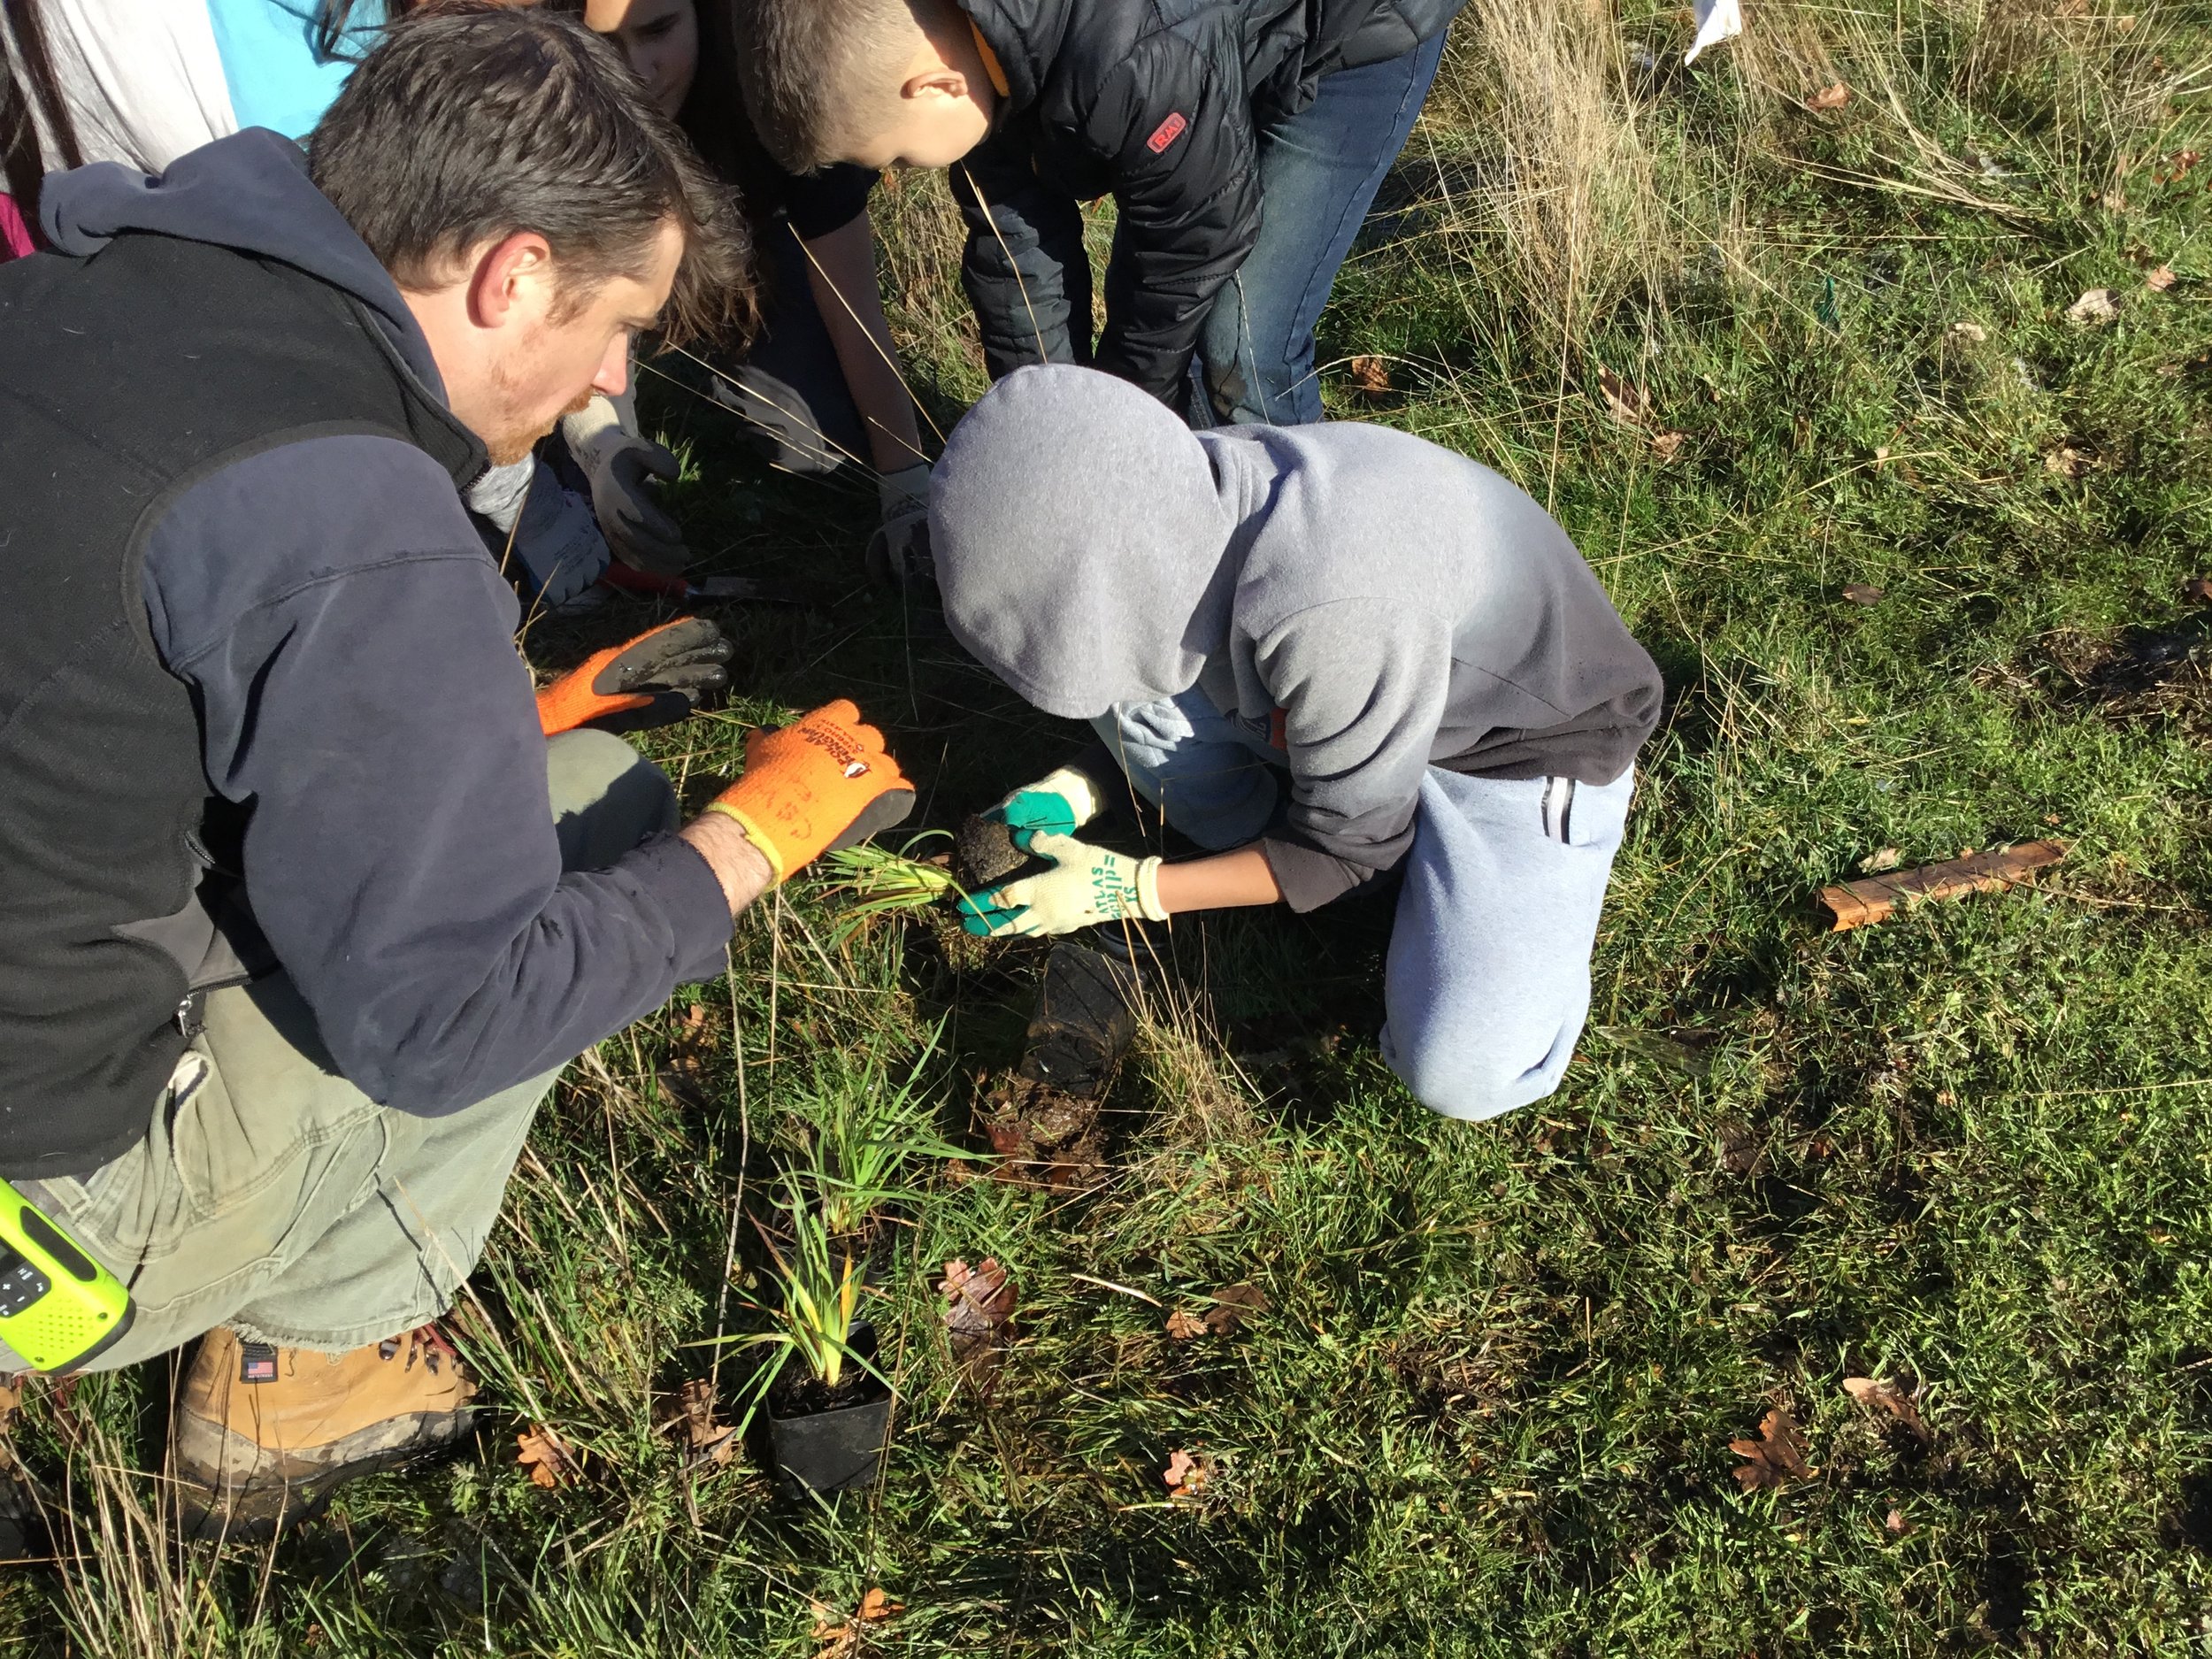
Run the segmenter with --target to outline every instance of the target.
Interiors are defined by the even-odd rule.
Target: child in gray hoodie
[[[1211,856],[1174,863],[1128,857],[1074,836],[1106,803],[1105,781],[1069,767],[1014,793],[995,810],[1050,870],[985,890],[964,904],[975,933],[1041,933],[1224,906],[1283,902],[1303,912],[1402,871],[1386,969],[1384,1056],[1420,1101],[1447,1116],[1487,1118],[1555,1089],[1588,1010],[1588,956],[1633,787],[1632,759],[1661,710],[1661,678],[1563,530],[1528,495],[1489,469],[1406,434],[1355,423],[1192,432],[1161,403],[1102,372],[1050,365],[1002,379],[958,425],[933,475],[930,521],[947,621],[962,645],[1041,710],[1092,723],[1139,794]]]

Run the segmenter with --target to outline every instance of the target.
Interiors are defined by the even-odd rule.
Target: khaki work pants
[[[384,1339],[442,1314],[480,1257],[536,1110],[559,1073],[532,1079],[442,1118],[423,1118],[379,1106],[334,1071],[299,995],[281,974],[207,997],[204,1029],[182,1058],[140,1145],[87,1176],[22,1183],[28,1195],[131,1286],[135,1312],[131,1331],[91,1369],[115,1369],[155,1356],[224,1325],[249,1339],[334,1353]],[[566,868],[604,868],[653,833],[674,828],[678,808],[667,780],[618,737],[582,730],[549,744],[549,788]],[[0,1370],[23,1369],[0,1344]]]

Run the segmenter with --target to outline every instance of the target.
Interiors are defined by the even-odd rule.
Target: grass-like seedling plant
[[[741,1304],[765,1321],[766,1329],[725,1340],[741,1350],[760,1350],[759,1362],[747,1391],[750,1402],[741,1429],[762,1402],[770,1400],[780,1383],[795,1396],[798,1380],[786,1375],[794,1362],[818,1387],[822,1401],[835,1401],[856,1376],[883,1380],[881,1374],[855,1343],[868,1293],[864,1259],[846,1242],[833,1238],[821,1201],[796,1176],[786,1176],[780,1207],[782,1238],[764,1226],[760,1234],[770,1262],[763,1276],[771,1293],[741,1292]]]
[[[939,1108],[933,1087],[941,1033],[932,1031],[897,1081],[884,1063],[873,1057],[826,1056],[814,1096],[794,1114],[805,1179],[818,1197],[819,1214],[832,1239],[844,1241],[864,1234],[874,1223],[894,1220],[897,1210],[917,1198],[913,1172],[921,1163],[966,1159],[973,1155],[945,1140],[935,1125]]]
[[[1020,1057],[1043,949],[949,933],[935,841],[841,856],[747,913],[721,976],[572,1065],[535,1124],[457,1324],[485,1387],[483,1455],[364,1479],[273,1551],[182,1547],[159,1473],[166,1363],[33,1392],[12,1440],[52,1524],[42,1560],[0,1573],[0,1653],[204,1659],[718,1655],[981,1659],[2032,1659],[2206,1654],[2212,1608],[2212,629],[2184,581],[2212,574],[2212,29],[2203,8],[2006,0],[1746,5],[1747,34],[1683,66],[1689,9],[1653,0],[1470,0],[1432,96],[1322,319],[1319,379],[1331,415],[1411,430],[1510,476],[1562,521],[1667,680],[1594,956],[1590,1025],[1555,1097],[1483,1125],[1434,1119],[1382,1063],[1387,902],[1179,917],[1080,1190],[987,1177],[988,1104]],[[644,416],[687,460],[671,500],[709,572],[763,579],[806,603],[716,610],[739,646],[728,705],[642,741],[694,810],[739,772],[747,729],[849,695],[887,733],[927,829],[949,830],[1092,741],[989,680],[915,598],[867,586],[873,479],[774,473],[685,361],[645,370]],[[873,198],[887,300],[926,426],[947,429],[986,381],[957,273],[962,226],[941,177],[894,171]],[[755,1447],[704,1463],[680,1425],[688,1409],[732,1424],[777,1379],[852,1386],[859,1319],[895,1399],[875,1485],[795,1502]],[[2036,884],[1832,933],[1814,895],[1863,872],[2045,837],[2070,849]],[[978,1365],[951,1350],[948,1264],[992,1260],[1019,1302]],[[555,669],[664,618],[631,600],[533,626],[526,649]],[[580,1476],[547,1491],[511,1461],[532,1424],[577,1448]],[[1216,1327],[1222,1292],[1245,1286],[1267,1308]],[[1101,261],[1115,231],[1107,202],[1084,211]]]

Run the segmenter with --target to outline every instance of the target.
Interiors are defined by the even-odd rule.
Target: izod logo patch
[[[1187,121],[1180,112],[1171,112],[1158,126],[1147,140],[1147,148],[1155,155],[1162,153],[1187,130]]]

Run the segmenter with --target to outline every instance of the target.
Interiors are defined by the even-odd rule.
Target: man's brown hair
[[[580,300],[617,274],[640,276],[649,268],[662,225],[673,220],[683,234],[684,251],[662,325],[672,338],[729,336],[749,327],[755,315],[750,243],[733,194],[706,170],[672,121],[655,106],[618,53],[578,22],[541,11],[503,8],[482,0],[439,0],[391,27],[354,72],[308,141],[311,178],[396,280],[405,287],[435,287],[469,251],[526,230],[545,237],[565,288]]]
[[[877,137],[898,119],[900,78],[921,27],[910,0],[724,0],[733,7],[740,75],[749,113],[764,146],[787,169],[804,173],[850,157],[856,147]]]

